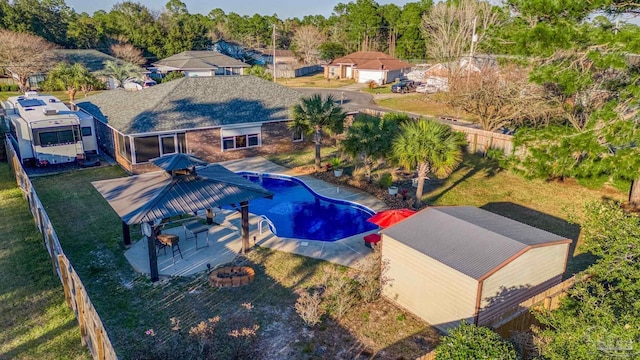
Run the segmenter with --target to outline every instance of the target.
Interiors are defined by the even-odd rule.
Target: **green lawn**
[[[459,110],[455,109],[440,101],[435,101],[432,95],[428,95],[417,93],[412,93],[410,94],[400,94],[396,96],[375,100],[377,105],[394,110],[404,111],[418,114],[428,116],[438,117],[439,116],[456,117],[461,119],[473,121],[473,117],[470,115]]]
[[[121,242],[121,221],[89,182],[97,180],[118,177],[126,175],[117,167],[104,167],[34,179],[33,183],[56,229],[62,245],[84,284],[104,324],[120,358],[136,358],[151,351],[157,352],[168,347],[175,351],[173,339],[178,338],[202,321],[219,316],[223,336],[237,324],[256,324],[260,326],[259,345],[253,346],[266,353],[274,353],[287,344],[301,358],[314,358],[303,354],[322,346],[326,348],[324,355],[332,359],[353,344],[367,343],[369,351],[392,350],[396,357],[414,358],[424,353],[412,339],[422,337],[428,343],[437,337],[429,326],[385,302],[374,303],[371,307],[357,306],[342,323],[327,318],[313,338],[305,338],[302,323],[294,311],[295,289],[318,285],[327,267],[337,267],[326,262],[282,252],[260,249],[250,252],[246,262],[256,270],[256,280],[246,287],[217,290],[208,286],[206,273],[194,278],[174,278],[167,282],[152,284],[145,277],[136,275],[124,257]],[[131,229],[134,242],[141,237],[139,229]],[[157,336],[151,339],[144,333],[151,328]],[[251,304],[250,312],[241,304]],[[226,354],[218,358],[228,358]]]
[[[294,78],[280,78],[276,80],[278,84],[283,85],[289,87],[294,87],[331,88],[337,88],[356,83],[354,79],[343,79],[339,80],[331,79],[326,79],[323,74],[314,74],[316,75],[311,75]]]
[[[42,238],[35,226],[26,203],[11,174],[8,164],[0,162],[0,231],[0,297],[0,359],[91,359],[88,348],[81,346],[80,333],[74,313],[66,305],[62,286],[58,278],[53,272],[51,261],[42,243]]]

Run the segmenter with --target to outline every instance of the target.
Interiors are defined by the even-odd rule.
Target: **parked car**
[[[391,86],[391,91],[394,93],[401,93],[412,92],[416,90],[416,85],[414,81],[410,80],[401,80],[401,81]]]

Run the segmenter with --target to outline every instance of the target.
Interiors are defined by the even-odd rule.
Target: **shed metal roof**
[[[99,94],[76,100],[76,104],[99,120],[125,134],[191,129],[289,119],[289,108],[299,102],[302,96],[301,92],[252,76],[218,76],[210,77],[181,78],[138,91],[131,92],[120,89],[106,91]]]
[[[532,247],[553,245],[559,243],[570,243],[571,240],[560,236],[478,208],[469,206],[453,206],[451,207],[434,207],[428,208],[382,231],[382,233],[446,265],[475,279],[480,279],[518,254]]]
[[[200,210],[232,204],[236,204],[258,198],[271,197],[273,193],[217,164],[211,165],[197,169],[197,175],[177,175],[173,177],[164,171],[155,172],[129,177],[92,182],[92,184],[108,202],[125,223],[134,224],[156,220],[178,215],[194,213]]]

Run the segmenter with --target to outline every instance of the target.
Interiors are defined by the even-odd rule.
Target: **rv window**
[[[58,140],[57,133],[55,132],[42,132],[39,134],[40,144],[41,146],[45,146],[54,145],[58,144]]]
[[[71,130],[66,130],[62,131],[58,131],[58,137],[59,143],[74,143],[75,141],[74,132]]]
[[[55,131],[43,132],[39,132],[38,137],[40,146],[53,146],[57,145],[70,144],[75,142],[74,131],[70,129],[68,130]]]
[[[92,132],[91,127],[82,127],[82,136],[91,136],[92,134]]]

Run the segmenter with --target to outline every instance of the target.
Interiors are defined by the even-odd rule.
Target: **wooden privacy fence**
[[[477,325],[484,326],[492,328],[498,334],[507,339],[511,337],[514,332],[524,332],[530,329],[531,325],[538,324],[534,314],[532,313],[531,309],[543,309],[554,310],[558,308],[563,297],[565,297],[569,289],[575,284],[577,280],[576,275],[536,295],[505,311],[493,317],[486,319]],[[435,351],[431,351],[415,360],[435,360],[436,356]]]
[[[94,359],[103,360],[115,360],[117,357],[103,324],[89,297],[81,280],[69,260],[65,255],[54,228],[30,180],[24,170],[10,141],[5,138],[5,146],[7,150],[8,161],[18,184],[27,202],[35,223],[42,235],[43,244],[50,255],[53,272],[58,275],[62,283],[67,304],[75,313],[80,327],[82,343],[88,347]]]
[[[541,309],[554,310],[558,308],[563,297],[565,297],[569,289],[575,284],[577,280],[576,275],[548,289],[493,317],[487,319],[478,325],[490,327],[504,338],[509,338],[514,331],[523,332],[528,330],[533,325],[538,323],[531,309]]]
[[[488,131],[466,125],[462,125],[467,122],[459,119],[450,117],[438,117],[433,119],[448,125],[454,130],[460,132],[465,133],[468,144],[467,149],[468,153],[478,153],[485,154],[490,149],[496,149],[500,150],[506,155],[510,155],[514,152],[513,141],[513,136],[496,132]],[[367,109],[363,109],[359,112],[378,117],[384,116],[387,112],[377,110]],[[416,114],[406,113],[411,116],[421,116]]]

